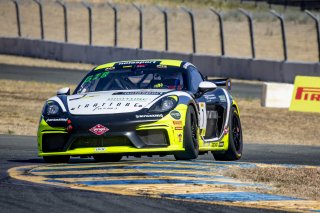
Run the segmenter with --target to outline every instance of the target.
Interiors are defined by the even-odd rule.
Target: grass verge
[[[267,193],[277,194],[305,199],[314,200],[320,200],[320,168],[313,167],[301,168],[303,167],[291,168],[287,168],[272,166],[268,167],[246,169],[236,169],[230,170],[224,174],[224,175],[244,181],[255,182],[266,184],[272,187],[272,190],[266,190],[256,189],[256,191]]]

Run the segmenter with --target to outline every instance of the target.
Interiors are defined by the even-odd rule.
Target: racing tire
[[[47,163],[68,163],[69,159],[70,161],[70,156],[60,155],[62,156],[43,156],[44,161]]]
[[[122,159],[122,155],[110,154],[100,154],[96,155],[93,155],[93,159],[94,158],[96,162],[117,162],[121,160]]]
[[[222,153],[216,152],[218,153],[212,152],[212,153],[216,161],[232,161],[239,160],[242,156],[243,145],[242,132],[241,124],[239,115],[235,107],[232,107],[231,110],[229,124],[229,134],[228,149],[226,152]]]
[[[197,135],[197,119],[194,108],[190,105],[187,110],[185,126],[184,127],[184,145],[185,151],[181,152],[177,152],[173,154],[176,160],[189,160],[197,158],[199,153],[199,145]]]

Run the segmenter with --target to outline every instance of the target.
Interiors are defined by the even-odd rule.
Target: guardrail
[[[239,79],[267,81],[293,83],[294,79],[296,75],[313,76],[320,76],[320,63],[283,62],[279,61],[234,58],[222,56],[215,56],[190,53],[191,54],[162,51],[155,51],[130,48],[110,47],[105,47],[90,45],[83,45],[60,42],[56,42],[33,39],[15,38],[8,38],[0,37],[0,54],[9,54],[62,61],[69,62],[77,62],[96,64],[101,64],[110,61],[137,59],[162,58],[167,58],[178,59],[191,62],[196,65],[203,74],[208,76],[223,77],[227,77]]]
[[[239,8],[238,12],[247,18],[249,29],[249,39],[251,51],[251,58],[256,59],[256,51],[255,36],[253,20],[254,18],[252,14],[241,8]],[[287,36],[285,31],[286,25],[284,15],[273,10],[269,12],[279,19],[280,23],[281,34],[283,53],[283,62],[288,60]],[[225,39],[223,13],[218,11],[213,8],[209,8],[210,11],[217,16],[219,26],[220,46],[220,55],[223,56],[227,55],[225,45]],[[181,7],[181,9],[190,17],[191,39],[192,53],[197,53],[197,44],[195,14],[189,8]],[[137,45],[140,49],[144,49],[144,11],[143,6],[135,4],[130,5],[137,10],[139,17],[139,40]],[[164,51],[170,51],[169,38],[169,14],[167,10],[159,7],[157,7],[163,15],[164,37]],[[105,3],[113,10],[114,18],[114,24],[113,28],[114,34],[114,40],[113,44],[115,47],[119,46],[118,37],[119,39],[119,32],[118,25],[119,13],[117,5],[109,3]],[[63,10],[64,30],[64,41],[69,43],[68,7],[66,3],[61,0],[55,0],[55,2],[61,6]],[[88,44],[93,45],[93,11],[92,6],[82,1],[82,5],[88,10]],[[315,27],[317,34],[317,44],[316,46],[318,54],[318,60],[320,63],[320,41],[319,18],[314,14],[309,11],[304,12],[315,21]],[[45,33],[43,19],[44,13],[42,0],[32,0],[39,6],[40,29],[40,38],[45,40]],[[20,12],[19,0],[11,0],[15,6],[17,29],[17,37],[23,37],[21,31],[21,24],[22,24]]]

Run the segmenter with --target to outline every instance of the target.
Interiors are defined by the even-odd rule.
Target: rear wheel
[[[44,161],[47,163],[67,163],[69,161],[70,157],[71,156],[43,156]]]
[[[122,155],[110,154],[100,154],[98,155],[93,155],[93,159],[94,157],[95,161],[100,162],[117,162],[121,160],[122,159]]]
[[[243,147],[242,132],[241,124],[239,115],[235,107],[232,107],[230,115],[229,126],[229,134],[228,149],[226,152],[222,153],[218,153],[212,152],[213,156],[214,156],[215,160],[222,161],[232,161],[241,159]]]
[[[174,156],[176,160],[188,160],[197,158],[199,153],[199,145],[197,137],[197,120],[194,108],[190,105],[187,110],[186,120],[184,130],[184,145],[185,151],[181,152],[174,153]]]

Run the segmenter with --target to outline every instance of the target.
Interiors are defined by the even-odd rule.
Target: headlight
[[[178,97],[176,96],[168,96],[166,97],[165,97],[156,102],[149,110],[149,112],[154,113],[159,113],[166,112],[171,110],[176,106],[178,101]]]
[[[53,101],[47,101],[43,109],[43,115],[52,116],[56,116],[61,114],[61,110],[59,104],[57,102]]]

